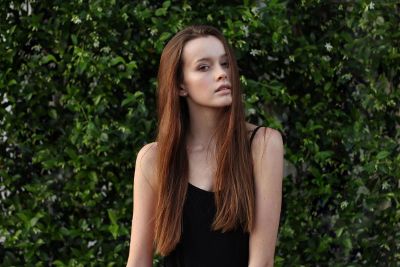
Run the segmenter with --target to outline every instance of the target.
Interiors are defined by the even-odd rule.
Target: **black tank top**
[[[203,190],[189,183],[186,200],[184,204],[183,213],[183,231],[180,241],[172,252],[164,258],[161,266],[168,267],[243,267],[248,266],[249,240],[249,233],[245,232],[243,228],[240,227],[234,230],[223,233],[219,231],[212,230],[211,227],[216,211],[213,192]],[[259,126],[253,130],[250,140],[250,145],[256,132],[261,126]]]

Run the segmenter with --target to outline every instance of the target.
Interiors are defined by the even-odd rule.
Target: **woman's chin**
[[[228,107],[232,105],[232,101],[227,101],[223,103],[217,103],[219,104],[214,106],[217,108],[221,108]]]
[[[225,99],[221,99],[217,102],[220,102],[218,103],[221,107],[230,106],[232,103],[232,98],[229,94],[229,97],[228,95],[223,98]]]

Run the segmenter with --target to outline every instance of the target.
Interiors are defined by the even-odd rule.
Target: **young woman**
[[[219,30],[209,26],[191,26],[179,32],[168,42],[161,56],[158,77],[158,133],[156,142],[145,145],[138,153],[134,177],[134,199],[132,227],[128,267],[151,267],[154,252],[163,256],[164,266],[241,267],[247,266],[256,267],[273,266],[275,249],[281,206],[284,149],[281,135],[277,130],[256,126],[245,121],[238,71],[233,52]]]

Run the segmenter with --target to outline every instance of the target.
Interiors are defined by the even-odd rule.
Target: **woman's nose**
[[[217,80],[221,80],[222,78],[222,80],[227,79],[228,76],[227,71],[227,70],[220,66],[217,71]]]

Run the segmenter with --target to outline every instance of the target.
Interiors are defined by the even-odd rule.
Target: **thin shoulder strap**
[[[252,134],[250,138],[250,147],[251,145],[253,140],[256,133],[258,129],[262,127],[263,126],[259,126],[255,128],[252,132]]]

